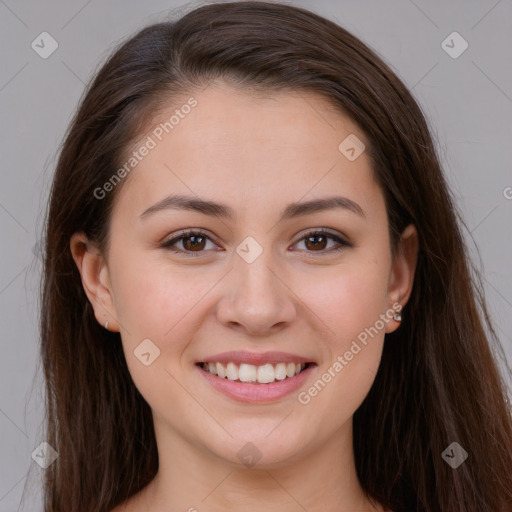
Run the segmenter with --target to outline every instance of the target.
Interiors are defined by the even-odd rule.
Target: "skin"
[[[109,254],[103,254],[79,232],[72,237],[70,246],[98,322],[120,332],[125,356],[133,381],[152,409],[160,463],[156,479],[114,511],[216,511],[220,510],[269,511],[384,511],[381,505],[371,503],[363,494],[356,475],[352,445],[352,417],[370,389],[379,366],[385,335],[400,327],[393,319],[305,406],[298,401],[298,392],[307,390],[358,337],[397,302],[404,306],[411,292],[417,255],[417,235],[414,226],[407,226],[397,256],[392,259],[384,199],[365,152],[350,162],[337,147],[351,133],[368,145],[358,126],[315,93],[274,92],[261,95],[218,81],[196,95],[198,104],[133,170],[117,195],[111,220]],[[271,404],[244,404],[224,396],[199,376],[195,363],[206,356],[230,350],[281,351],[302,355],[318,365],[301,389]],[[190,211],[164,210],[140,219],[139,214],[173,192],[228,204],[237,214],[236,220],[221,219]],[[342,194],[361,205],[366,218],[346,209],[337,208],[278,222],[280,213],[289,203]],[[202,256],[194,257],[190,239],[175,242],[175,247],[190,253],[179,255],[159,246],[185,228],[201,228],[210,237],[201,246]],[[338,252],[330,249],[339,244],[330,238],[316,246],[303,237],[308,229],[329,228],[354,245]],[[146,367],[132,354],[136,347],[147,337],[159,348],[161,355]],[[263,253],[250,264],[240,257],[235,249],[249,235],[263,248]],[[254,443],[262,457],[254,467],[245,467],[236,454],[248,442]],[[183,103],[173,102],[163,120]]]

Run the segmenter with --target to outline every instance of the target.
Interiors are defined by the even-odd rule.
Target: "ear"
[[[70,240],[70,247],[72,255],[80,273],[83,287],[86,294],[94,310],[95,316],[98,323],[104,327],[108,320],[108,331],[119,331],[119,323],[116,318],[117,316],[115,309],[108,268],[107,264],[99,250],[94,244],[90,242],[84,233],[74,233]]]
[[[390,309],[395,304],[400,304],[401,308],[405,306],[409,299],[412,290],[418,254],[418,237],[416,228],[413,224],[409,224],[402,233],[393,262],[388,287],[388,300]],[[398,324],[392,321],[386,323],[386,332],[390,333],[398,328]]]

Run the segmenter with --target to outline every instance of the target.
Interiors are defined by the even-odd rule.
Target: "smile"
[[[243,383],[252,383],[267,384],[292,378],[299,374],[306,369],[309,363],[295,363],[293,362],[272,364],[268,363],[258,366],[244,363],[238,364],[231,362],[224,364],[220,362],[201,362],[200,365],[202,369],[221,378]]]
[[[301,388],[309,377],[313,375],[318,365],[310,359],[297,355],[281,352],[254,353],[243,351],[233,351],[209,356],[196,362],[195,366],[200,375],[211,389],[235,401],[253,404],[259,404],[278,401],[290,396]]]

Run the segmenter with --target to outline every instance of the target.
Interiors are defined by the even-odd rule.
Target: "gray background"
[[[43,471],[30,456],[41,442],[42,406],[42,376],[38,358],[38,289],[41,270],[37,242],[41,234],[43,214],[60,143],[86,83],[109,54],[114,45],[144,25],[175,16],[205,2],[184,3],[175,0],[113,1],[0,1],[0,38],[2,74],[0,79],[1,143],[0,235],[1,239],[0,290],[1,351],[0,430],[0,512],[17,510],[25,488],[23,511],[42,510],[39,481]],[[411,89],[430,121],[447,176],[466,224],[466,237],[475,263],[483,272],[486,295],[509,365],[512,360],[512,274],[510,265],[512,250],[512,182],[510,141],[512,133],[512,0],[449,1],[403,0],[345,1],[288,1],[306,7],[339,23],[375,49]],[[42,59],[30,45],[43,31],[49,32],[60,46],[48,59]],[[456,59],[447,54],[440,44],[455,30],[470,44],[467,50]]]

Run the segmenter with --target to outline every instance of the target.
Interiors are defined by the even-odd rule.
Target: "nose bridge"
[[[278,281],[274,270],[277,266],[271,247],[263,247],[250,236],[239,245],[235,259],[234,268],[235,289],[238,300],[262,301],[267,303],[269,307],[273,306],[283,292],[281,288],[282,284],[275,281]]]
[[[234,257],[234,263],[229,282],[229,291],[224,295],[219,311],[219,320],[243,325],[248,330],[252,332],[268,330],[277,324],[290,322],[295,314],[295,306],[288,288],[279,278],[279,266],[270,248],[263,247],[253,239],[245,240],[240,244]]]

